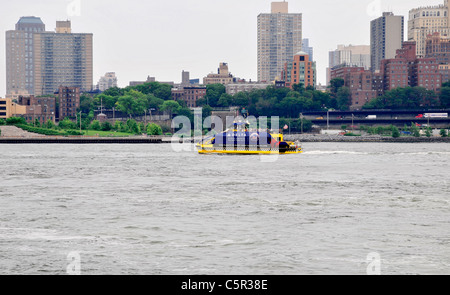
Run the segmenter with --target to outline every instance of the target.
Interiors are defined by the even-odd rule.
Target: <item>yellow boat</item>
[[[298,154],[303,152],[302,148],[299,142],[283,141],[283,134],[266,131],[248,129],[246,123],[235,123],[234,128],[204,139],[197,144],[197,147],[199,154],[240,154],[244,155],[261,154]]]

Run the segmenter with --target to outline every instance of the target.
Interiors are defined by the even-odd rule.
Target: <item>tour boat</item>
[[[272,132],[268,130],[262,130],[250,129],[248,123],[243,122],[234,123],[234,127],[223,132],[203,139],[197,145],[198,152],[201,154],[240,154],[244,155],[261,154],[298,154],[303,152],[302,148],[299,142],[283,141],[283,135],[279,132]]]

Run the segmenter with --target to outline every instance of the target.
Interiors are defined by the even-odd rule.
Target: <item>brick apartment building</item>
[[[172,91],[172,95],[175,101],[176,100],[180,100],[185,102],[187,106],[187,107],[192,108],[197,107],[197,101],[202,98],[206,96],[206,87],[183,87],[179,89],[173,89]]]
[[[50,120],[55,124],[56,114],[56,97],[46,97],[24,96],[19,96],[18,101],[18,105],[26,107],[26,113],[20,115],[25,118],[28,123],[32,123],[37,120],[41,124],[43,124]]]
[[[371,70],[367,70],[363,67],[348,67],[344,65],[336,67],[331,70],[331,79],[340,78],[344,80],[344,85],[350,89],[352,102],[351,109],[359,109],[365,104],[374,98],[376,98],[379,94],[377,85],[377,80]]]
[[[439,91],[442,85],[442,78],[436,58],[418,58],[416,54],[416,41],[409,41],[403,43],[402,49],[398,49],[396,57],[397,58],[382,60],[380,74],[381,74],[384,82],[384,91],[388,91],[400,87],[413,87],[417,86],[425,88],[428,90]]]
[[[57,95],[58,100],[59,104],[59,111],[56,118],[60,121],[65,119],[66,117],[71,118],[76,118],[77,114],[77,110],[80,106],[80,88],[76,87],[66,87],[60,86]]]

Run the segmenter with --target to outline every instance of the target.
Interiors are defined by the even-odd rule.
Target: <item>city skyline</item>
[[[180,82],[182,70],[190,72],[192,78],[202,78],[216,70],[218,62],[229,63],[230,71],[233,75],[253,81],[257,81],[257,16],[262,13],[270,13],[270,1],[262,1],[250,0],[243,4],[234,0],[224,2],[212,0],[157,2],[136,1],[124,3],[111,3],[105,0],[89,1],[82,0],[66,1],[46,0],[38,4],[32,1],[23,0],[3,4],[4,10],[10,12],[0,20],[0,28],[4,37],[0,43],[0,53],[3,57],[0,61],[0,97],[6,95],[5,58],[5,32],[13,28],[21,16],[39,16],[47,26],[47,31],[53,30],[52,25],[56,20],[72,20],[73,33],[94,33],[94,83],[107,72],[115,72],[118,78],[120,87],[128,86],[129,81],[143,80],[148,76],[155,76],[157,80]],[[351,44],[366,45],[370,44],[370,21],[379,17],[383,11],[391,11],[396,15],[403,15],[407,22],[409,10],[417,7],[442,4],[443,0],[431,1],[407,1],[403,0],[391,1],[354,1],[346,0],[338,2],[326,0],[307,4],[297,1],[289,1],[289,12],[303,14],[303,38],[310,38],[310,46],[314,47],[318,73],[318,83],[325,84],[329,50],[335,49],[338,44]]]

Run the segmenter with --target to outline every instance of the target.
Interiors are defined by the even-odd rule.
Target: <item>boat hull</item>
[[[269,147],[252,147],[244,146],[222,147],[210,146],[212,145],[205,146],[199,145],[197,147],[199,154],[228,154],[251,155],[260,155],[283,154],[298,154],[303,153],[302,149],[296,147],[285,149],[281,149]]]

